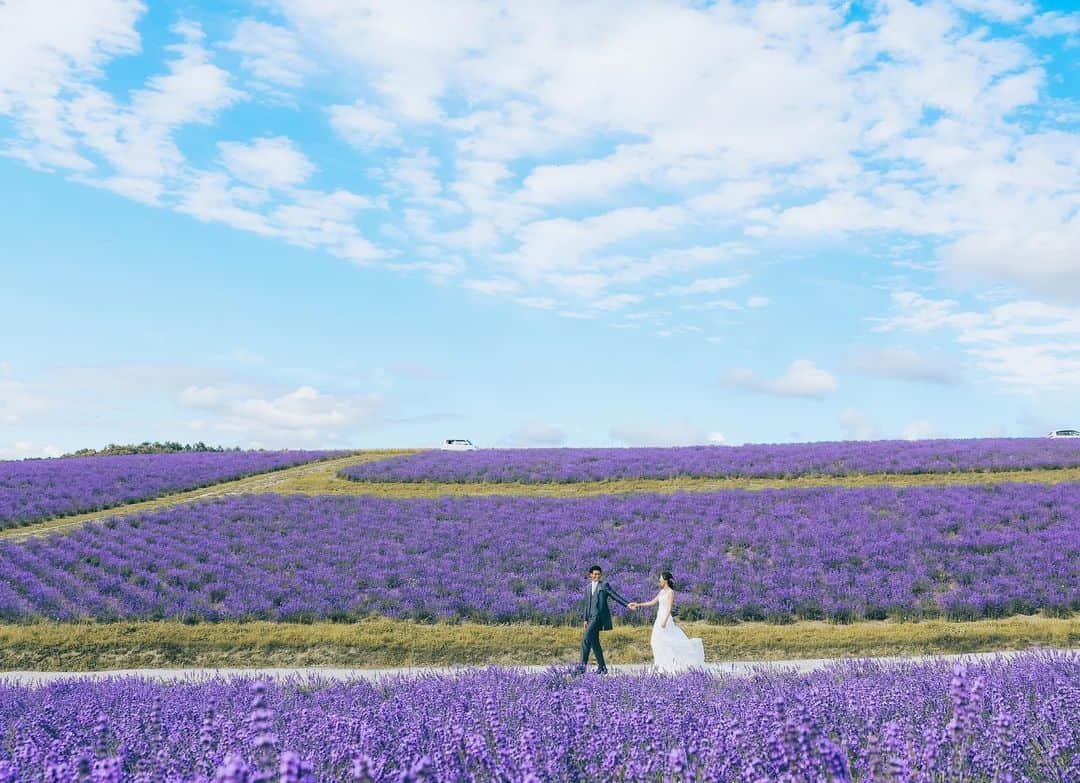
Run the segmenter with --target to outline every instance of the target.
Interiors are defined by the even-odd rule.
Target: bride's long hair
[[[675,581],[670,571],[662,571],[661,576],[667,584],[667,587],[674,591],[676,588]]]

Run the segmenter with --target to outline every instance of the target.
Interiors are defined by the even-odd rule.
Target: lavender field
[[[14,461],[0,461],[0,529],[24,525],[60,516],[103,509],[309,462],[335,455],[334,451],[236,451],[121,455]]]
[[[452,780],[501,781],[852,781],[1072,781],[1080,779],[1080,658],[1074,654],[1035,654],[951,668],[941,663],[892,668],[868,662],[841,664],[810,675],[763,675],[742,679],[706,675],[577,677],[557,668],[539,676],[494,669],[449,677],[400,678],[374,684],[307,681],[273,685],[236,679],[170,686],[132,678],[53,685],[39,689],[0,685],[0,781],[176,781],[234,783],[257,780],[386,782]]]
[[[907,474],[964,471],[997,471],[1066,468],[1080,465],[1080,440],[1033,438],[1000,439],[844,442],[664,448],[568,449],[497,449],[468,452],[432,451],[354,466],[341,471],[340,476],[358,481],[409,482],[575,482],[623,479],[668,479],[682,477],[788,477],[819,475],[835,476],[876,473]]]
[[[603,496],[578,499],[516,497],[398,500],[348,496],[237,496],[91,524],[64,536],[0,545],[0,619],[191,619],[351,620],[375,614],[401,618],[559,623],[572,621],[582,574],[591,562],[601,562],[618,588],[631,599],[651,597],[658,568],[672,568],[682,583],[679,605],[683,618],[710,620],[820,618],[843,620],[941,616],[968,619],[1044,611],[1058,613],[1080,609],[1080,483],[907,488],[813,489]],[[625,615],[629,622],[649,622],[646,612]]]

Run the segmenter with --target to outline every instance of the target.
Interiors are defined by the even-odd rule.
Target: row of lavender
[[[14,461],[0,461],[0,529],[18,526],[60,516],[109,508],[174,492],[187,490],[326,458],[342,452],[324,451],[234,451],[121,455]]]
[[[136,679],[73,683],[42,688],[0,687],[0,781],[182,781],[210,783],[353,781],[358,783],[460,780],[481,781],[856,781],[1080,781],[1080,656],[1032,653],[1015,659],[948,667],[942,663],[896,668],[866,662],[843,664],[815,674],[718,679],[709,675],[578,677],[556,669],[537,676],[493,669],[456,676],[389,680],[377,684],[294,681],[278,686],[235,679],[169,686]]]
[[[405,482],[572,482],[626,479],[667,479],[681,477],[788,477],[812,475],[901,474],[965,471],[998,471],[1066,468],[1080,465],[1080,439],[1002,439],[846,442],[666,448],[557,449],[498,449],[469,452],[432,451],[354,466],[341,472],[343,477],[358,481]]]
[[[629,599],[651,598],[657,569],[672,568],[683,587],[678,600],[683,618],[707,620],[821,618],[844,620],[943,615],[959,619],[1042,611],[1065,612],[1080,609],[1080,483],[907,488],[813,489],[603,496],[575,499],[512,497],[399,500],[349,496],[239,496],[94,524],[63,536],[0,545],[0,620],[145,618],[305,620],[319,618],[348,620],[376,614],[403,618],[560,623],[573,621],[585,568],[599,562]],[[636,612],[630,622],[648,622],[645,612]]]

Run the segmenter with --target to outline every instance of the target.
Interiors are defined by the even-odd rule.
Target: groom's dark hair
[[[602,568],[598,565],[592,565],[589,569],[588,573],[599,572],[602,574]]]

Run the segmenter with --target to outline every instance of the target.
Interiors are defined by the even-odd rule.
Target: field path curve
[[[698,492],[836,487],[892,486],[899,487],[1016,483],[1056,484],[1066,482],[1080,482],[1080,467],[1029,470],[903,474],[862,474],[846,476],[810,476],[787,478],[714,478],[622,479],[596,481],[531,483],[489,482],[364,482],[339,477],[339,471],[352,465],[416,453],[423,449],[379,449],[354,452],[346,456],[313,462],[111,508],[62,517],[20,527],[0,530],[0,540],[18,540],[72,529],[85,523],[112,517],[151,512],[182,504],[232,495],[258,493],[322,495],[364,495],[407,499],[452,496],[524,495],[542,497],[570,498],[614,494]]]
[[[164,495],[156,498],[95,511],[60,517],[20,527],[0,530],[0,540],[19,540],[43,534],[58,532],[76,527],[90,521],[155,511],[176,505],[212,498],[241,494],[267,492],[289,492],[291,482],[302,481],[312,475],[325,473],[334,476],[343,468],[369,461],[416,453],[417,449],[386,449],[353,452],[345,456],[304,463],[296,466],[257,474],[196,489]]]
[[[582,497],[608,494],[702,492],[830,487],[896,487],[982,485],[1004,483],[1054,484],[1080,481],[1080,467],[999,471],[965,471],[909,474],[897,473],[858,474],[841,476],[810,475],[787,478],[684,477],[660,479],[616,479],[573,482],[446,482],[424,481],[413,482],[361,481],[314,473],[308,479],[292,482],[291,491],[309,494],[345,494],[408,498],[413,497],[518,495],[549,497]]]

